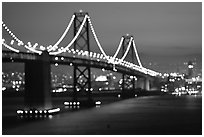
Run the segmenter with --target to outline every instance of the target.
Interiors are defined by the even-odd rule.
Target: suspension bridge
[[[91,81],[91,68],[96,68],[110,70],[122,74],[122,93],[127,94],[131,91],[133,91],[138,87],[145,90],[150,90],[150,81],[161,74],[151,69],[146,68],[143,66],[138,54],[134,38],[132,35],[125,35],[121,37],[118,47],[114,55],[112,56],[107,55],[102,46],[97,36],[90,17],[88,13],[80,11],[73,14],[70,21],[67,26],[60,38],[53,45],[45,46],[41,45],[37,43],[33,44],[30,42],[25,42],[15,35],[3,21],[2,23],[3,29],[9,36],[10,40],[2,39],[2,45],[9,50],[3,50],[2,55],[2,62],[20,62],[25,64],[25,93],[24,97],[26,107],[25,109],[37,108],[38,109],[48,109],[52,108],[52,103],[50,99],[51,80],[50,75],[51,70],[50,67],[51,64],[64,65],[73,66],[73,101],[78,101],[78,92],[85,92],[89,103],[92,101],[91,92],[92,94]],[[100,53],[93,52],[90,48],[90,31],[93,35],[94,39],[97,44],[95,45],[100,49]],[[73,25],[74,35],[67,45],[59,46],[62,41],[69,41],[66,38],[70,29]],[[126,61],[126,59],[129,54],[131,61]],[[119,58],[119,52],[122,52],[122,56],[123,57]]]

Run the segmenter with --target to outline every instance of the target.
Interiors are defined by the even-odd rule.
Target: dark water
[[[64,99],[55,99],[55,105],[59,104],[61,108],[62,112],[56,115],[50,116],[45,118],[41,118],[33,120],[29,120],[21,119],[15,116],[15,112],[12,110],[15,110],[16,106],[21,107],[22,103],[22,99],[15,99],[16,105],[7,102],[12,102],[11,100],[3,98],[2,134],[13,134],[17,135],[22,134],[53,134],[82,135],[149,135],[193,135],[202,134],[202,96],[182,96],[178,97],[166,95],[164,96],[149,96],[134,98],[123,100],[116,98],[100,98],[103,104],[99,107],[87,108],[79,109],[74,111],[69,108],[65,108],[62,104],[63,104]]]

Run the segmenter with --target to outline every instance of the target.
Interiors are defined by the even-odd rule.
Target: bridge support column
[[[144,82],[145,86],[144,89],[147,91],[151,90],[150,89],[150,80],[147,78],[145,78],[145,84]]]
[[[44,51],[40,57],[40,60],[34,61],[29,61],[25,63],[25,92],[24,101],[26,109],[31,109],[33,108],[42,110],[43,109],[49,109],[52,107],[51,100],[51,87],[50,64],[50,60],[49,53],[46,51]]]
[[[137,78],[137,88],[145,89],[144,88],[144,78]]]
[[[141,78],[143,77],[137,79],[137,88],[140,88],[144,90],[149,91],[150,89],[150,80],[147,78],[143,78],[145,77]]]

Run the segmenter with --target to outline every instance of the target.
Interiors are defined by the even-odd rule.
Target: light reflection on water
[[[52,134],[50,133],[59,134],[77,134],[90,132],[95,131],[100,134],[101,133],[108,133],[108,130],[113,132],[118,131],[119,132],[127,128],[127,130],[143,127],[147,128],[146,124],[150,125],[150,127],[168,125],[186,124],[185,121],[189,123],[191,121],[196,122],[200,120],[200,114],[202,106],[202,96],[179,96],[178,97],[172,96],[146,96],[137,98],[133,98],[110,103],[104,105],[102,100],[102,105],[95,106],[90,108],[86,108],[74,106],[64,106],[59,109],[63,110],[58,114],[54,115],[48,115],[46,118],[42,116],[40,118],[33,120],[36,122],[28,121],[26,125],[16,126],[16,128],[12,129],[12,133],[19,133],[19,132],[31,134],[32,133],[36,134],[45,133]],[[110,125],[109,128],[107,131],[107,125]],[[44,130],[41,129],[44,128]]]
[[[80,109],[80,106],[66,106],[63,108],[68,109]]]

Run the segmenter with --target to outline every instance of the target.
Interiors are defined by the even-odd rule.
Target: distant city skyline
[[[15,34],[18,37],[26,43],[29,41],[34,44],[36,42],[45,46],[55,43],[64,31],[74,12],[78,12],[81,8],[84,12],[88,12],[93,22],[94,27],[104,50],[109,55],[113,55],[115,52],[119,43],[121,36],[128,33],[134,36],[142,63],[148,68],[152,68],[160,72],[180,70],[182,72],[186,66],[182,63],[190,61],[191,60],[197,63],[196,66],[201,74],[202,54],[202,2],[174,3],[175,2],[169,3],[168,2],[162,3],[153,3],[149,2],[145,3],[132,2],[122,3],[118,2],[116,3],[84,2],[48,3],[18,2],[20,3],[12,2],[2,2],[2,19]],[[91,50],[96,51],[98,50],[91,36]],[[3,72],[5,69],[11,68],[4,64],[3,67]],[[3,38],[7,39],[7,35],[3,32]],[[70,38],[73,37],[71,29]]]

